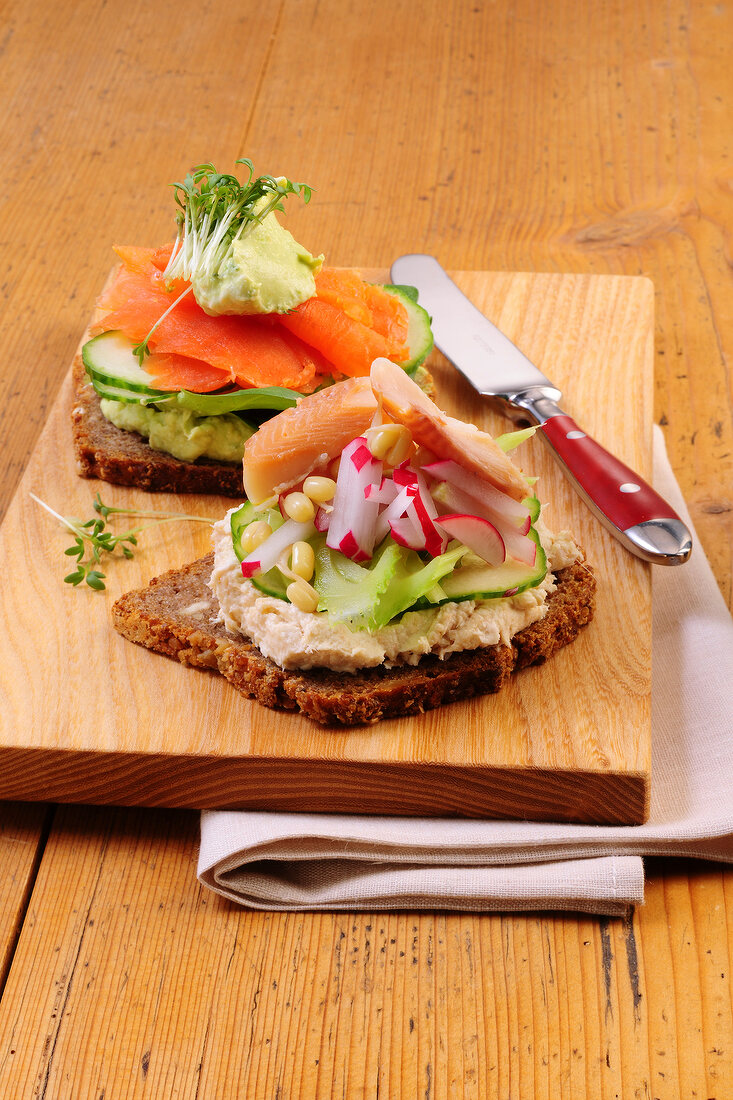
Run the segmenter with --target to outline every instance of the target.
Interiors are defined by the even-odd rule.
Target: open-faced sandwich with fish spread
[[[513,671],[541,662],[574,639],[593,614],[595,583],[581,550],[568,532],[553,534],[543,525],[533,485],[507,454],[535,430],[529,429],[497,438],[443,413],[400,366],[381,356],[373,361],[369,376],[347,379],[310,395],[268,421],[244,444],[243,479],[247,500],[215,525],[213,554],[155,579],[147,588],[124,595],[113,608],[115,626],[126,638],[193,666],[217,669],[242,692],[267,706],[298,710],[320,723],[352,725],[423,711],[451,701],[499,690]]]
[[[382,355],[397,363],[430,391],[430,377],[421,365],[433,345],[429,319],[411,288],[371,285],[354,270],[328,268],[295,240],[276,218],[288,194],[310,200],[311,188],[282,177],[255,176],[250,160],[237,161],[250,173],[244,182],[199,164],[175,189],[178,233],[175,242],[159,248],[115,247],[120,262],[98,301],[98,312],[74,366],[76,400],[72,415],[77,468],[81,475],[152,490],[242,495],[241,466],[245,443],[264,421],[338,379],[368,375],[372,360]]]

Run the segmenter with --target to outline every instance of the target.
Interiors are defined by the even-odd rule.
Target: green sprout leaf
[[[64,517],[31,492],[31,498],[60,522],[74,537],[73,543],[63,551],[64,555],[76,558],[78,564],[75,570],[64,577],[64,582],[76,587],[85,582],[87,586],[96,591],[104,591],[106,575],[97,568],[103,555],[113,555],[118,548],[123,557],[128,560],[134,557],[134,549],[138,544],[138,534],[150,528],[168,522],[198,522],[213,524],[214,519],[182,513],[169,513],[118,508],[104,504],[99,493],[94,497],[93,508],[97,516],[85,521],[72,517]],[[116,533],[108,528],[108,521],[115,516],[131,516],[151,521],[122,532]]]
[[[254,178],[254,166],[248,158],[241,158],[234,162],[246,168],[246,179],[241,183],[236,175],[218,173],[210,162],[193,167],[183,181],[173,183],[177,213],[177,235],[169,261],[163,274],[166,280],[208,278],[215,274],[230,255],[235,242],[254,225],[262,222],[272,211],[283,211],[283,199],[288,195],[300,196],[306,204],[311,200],[312,190],[309,185],[291,181],[287,178],[264,175]],[[146,356],[150,354],[149,339],[163,320],[193,288],[189,285],[158,319],[146,336],[133,350],[141,366]]]

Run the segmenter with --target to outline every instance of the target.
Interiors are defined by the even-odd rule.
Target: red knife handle
[[[692,543],[689,531],[669,504],[637,474],[584,432],[570,416],[562,413],[548,417],[540,426],[545,439],[556,453],[568,476],[580,493],[602,521],[630,550],[645,560],[663,564],[677,564],[689,558]]]

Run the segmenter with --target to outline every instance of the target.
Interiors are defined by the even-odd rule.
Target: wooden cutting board
[[[107,592],[71,588],[61,580],[72,566],[63,553],[71,537],[31,499],[31,491],[60,513],[89,519],[95,492],[113,506],[189,512],[218,519],[231,502],[221,498],[148,494],[77,477],[68,422],[73,399],[68,376],[0,532],[0,551],[5,581],[0,594],[0,798],[187,807],[491,817],[607,823],[640,823],[648,816],[650,773],[651,569],[628,554],[599,526],[568,485],[538,438],[523,446],[522,467],[537,474],[548,526],[574,531],[598,577],[597,617],[576,642],[543,666],[523,671],[501,693],[444,707],[424,715],[346,730],[322,728],[295,714],[272,711],[244,698],[218,674],[192,670],[123,640],[110,626],[109,606],[121,593],[208,552],[209,532],[205,524],[169,524],[144,534],[134,560],[107,562]],[[458,284],[566,394],[565,408],[591,433],[647,478],[651,467],[653,288],[648,279],[622,276],[457,272]],[[510,429],[436,352],[431,360],[441,403],[448,411],[497,433]]]

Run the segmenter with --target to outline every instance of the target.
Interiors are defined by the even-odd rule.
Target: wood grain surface
[[[493,3],[282,0],[271,7],[161,0],[156,5],[9,0],[0,13],[3,148],[0,411],[0,507],[9,503],[65,375],[95,294],[110,265],[110,242],[158,243],[170,234],[169,182],[200,158],[228,167],[239,154],[313,184],[319,190],[311,208],[293,215],[295,233],[335,264],[385,267],[401,251],[431,250],[451,269],[646,275],[654,282],[656,301],[654,412],[721,589],[732,601],[733,427],[729,365],[733,354],[731,125],[733,9],[727,3],[633,3],[629,0]],[[645,905],[624,921],[535,914],[503,916],[251,914],[199,890],[195,882],[196,816],[176,811],[57,808],[46,840],[42,809],[0,806],[3,864],[0,942],[10,965],[0,1001],[0,1081],[3,1095],[56,1097],[413,1096],[548,1100],[623,1097],[727,1100],[733,1093],[733,899],[728,869],[689,861],[650,861]]]
[[[0,532],[0,557],[12,573],[30,569],[35,581],[31,589],[8,586],[0,592],[0,683],[6,704],[0,717],[0,796],[125,804],[501,817],[631,824],[646,820],[650,782],[651,568],[630,556],[588,513],[539,439],[525,445],[522,466],[536,476],[551,528],[573,530],[598,577],[597,610],[592,626],[546,665],[517,674],[497,695],[468,700],[412,717],[346,730],[324,728],[297,714],[274,712],[241,697],[224,678],[188,669],[123,640],[111,629],[111,603],[123,592],[195,559],[210,549],[210,525],[176,524],[146,533],[134,562],[110,559],[106,593],[65,586],[67,532],[41,510],[31,494],[68,515],[90,515],[94,492],[116,507],[180,512],[222,517],[232,501],[140,492],[78,478],[69,435],[74,396],[68,376]],[[570,386],[579,421],[634,469],[650,476],[653,298],[650,282],[635,277],[458,273],[459,286],[562,387]],[[432,363],[441,406],[498,434],[512,425],[492,412],[446,361],[436,355]],[[584,362],[583,375],[574,378],[576,362]],[[89,680],[107,687],[89,692]]]

